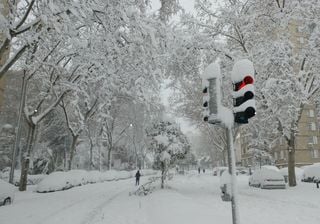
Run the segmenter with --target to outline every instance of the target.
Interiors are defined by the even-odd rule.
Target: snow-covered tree
[[[154,154],[154,161],[153,168],[161,170],[161,188],[164,188],[164,183],[169,168],[176,164],[177,161],[184,159],[186,155],[190,149],[190,145],[187,138],[181,131],[179,127],[175,123],[168,121],[162,121],[155,123],[147,132],[148,137],[149,135],[150,141],[150,150],[152,150]]]
[[[288,146],[289,186],[296,186],[294,171],[295,139],[298,124],[304,104],[313,103],[319,91],[319,80],[317,60],[318,56],[316,36],[317,27],[314,21],[318,19],[319,4],[312,1],[244,1],[239,0],[231,1],[223,1],[213,7],[213,2],[206,0],[197,0],[195,6],[197,13],[196,17],[185,15],[182,21],[184,26],[196,28],[200,31],[191,36],[198,39],[198,43],[201,47],[206,64],[211,63],[207,59],[209,53],[214,52],[213,56],[219,57],[225,77],[229,76],[233,61],[242,58],[248,58],[253,61],[256,71],[256,95],[258,115],[252,119],[254,132],[260,130],[265,134],[260,134],[261,141],[272,145],[275,136],[282,136],[287,140]],[[224,88],[225,97],[228,97],[230,102],[231,83],[226,79],[229,83],[229,88]],[[301,33],[301,38],[298,37]]]

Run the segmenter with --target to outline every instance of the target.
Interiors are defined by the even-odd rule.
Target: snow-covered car
[[[286,188],[286,184],[284,178],[281,174],[280,172],[274,170],[263,168],[258,170],[257,170],[250,176],[249,181],[249,186],[255,187],[259,187],[263,189],[284,189]]]
[[[303,170],[302,181],[307,182],[316,182],[320,181],[320,166],[318,165],[310,165],[312,166],[305,167],[304,172]]]
[[[213,170],[213,175],[216,176],[221,176],[224,171],[229,169],[227,168],[229,167],[215,167]]]
[[[0,205],[8,205],[12,203],[14,198],[15,187],[12,185],[0,179]]]
[[[301,180],[302,178],[303,173],[303,169],[299,168],[300,167],[295,167],[295,172],[296,178],[297,180]],[[286,181],[288,180],[288,167],[284,167],[286,168],[281,168],[279,172],[283,175]]]
[[[272,170],[279,171],[279,168],[275,166],[269,165],[264,165],[260,168],[263,169],[267,169]]]

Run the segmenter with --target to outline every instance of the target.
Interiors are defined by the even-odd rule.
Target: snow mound
[[[107,181],[113,181],[127,179],[134,177],[136,171],[117,171],[113,170],[104,172],[95,171],[75,170],[69,170],[71,171],[64,172],[60,171],[52,173],[42,180],[37,186],[36,191],[42,193],[58,191],[70,189],[70,188],[87,184],[91,183],[97,183]],[[157,171],[151,170],[142,170],[141,173],[143,175],[153,175],[157,173]]]

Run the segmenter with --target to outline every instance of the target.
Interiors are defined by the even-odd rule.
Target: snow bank
[[[113,170],[104,172],[95,171],[75,170],[70,171],[66,172],[58,171],[60,172],[54,172],[49,175],[41,181],[38,185],[36,189],[37,192],[42,193],[58,191],[62,190],[66,190],[76,186],[79,186],[91,183],[97,183],[107,181],[113,181],[126,179],[131,178],[135,176],[136,171],[117,171]],[[157,171],[151,170],[142,170],[141,173],[143,175],[153,175],[157,173]]]
[[[28,175],[27,180],[27,185],[35,185],[42,181],[47,175],[45,174],[40,174],[36,175]],[[0,172],[0,179],[1,179],[7,182],[9,181],[10,169],[5,169],[4,171]],[[21,170],[15,170],[14,174],[14,178],[13,181],[15,186],[17,186],[19,185]]]

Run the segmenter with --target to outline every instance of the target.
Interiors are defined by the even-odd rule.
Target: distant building
[[[318,121],[316,115],[316,110],[315,105],[306,105],[303,109],[301,117],[298,124],[298,134],[296,135],[295,150],[295,158],[296,166],[300,166],[314,164],[312,163],[320,162],[320,135]],[[287,167],[287,156],[288,147],[287,143],[284,138],[280,138],[277,145],[273,149],[273,155],[275,160],[275,164],[280,167]]]

